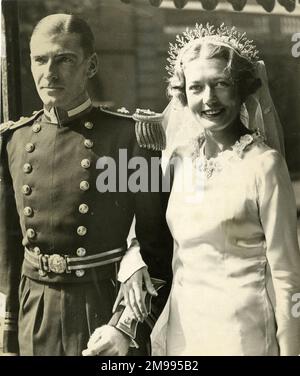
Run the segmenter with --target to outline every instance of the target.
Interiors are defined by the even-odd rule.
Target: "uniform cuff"
[[[121,261],[119,270],[118,275],[118,281],[122,283],[123,283],[129,278],[138,270],[142,268],[147,266],[143,260],[140,253],[140,246],[137,240],[138,239],[133,238],[131,242],[130,246],[127,250]]]
[[[128,307],[124,307],[124,309],[120,316],[119,320],[118,321],[115,326],[115,327],[129,337],[131,341],[130,342],[130,347],[132,347],[139,348],[139,347],[136,341],[135,341],[137,329],[138,322],[133,315],[130,308]]]
[[[130,347],[140,348],[135,340],[136,336],[137,326],[138,323],[131,312],[132,311],[125,307],[124,300],[122,300],[119,304],[114,314],[108,324],[114,327],[130,338]]]
[[[108,324],[115,327],[129,337],[130,337],[131,341],[130,347],[139,347],[135,340],[137,335],[137,330],[139,322],[135,317],[133,313],[129,307],[125,305],[124,299],[123,298],[117,307],[116,311]],[[143,297],[146,308],[148,315],[145,321],[148,326],[152,330],[157,318],[152,307],[152,300],[153,296],[148,293],[145,289],[143,292]],[[165,281],[159,279],[151,278],[151,281],[156,291],[160,290],[166,283]]]

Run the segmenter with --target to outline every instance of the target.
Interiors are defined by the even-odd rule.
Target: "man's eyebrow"
[[[73,52],[69,51],[65,51],[63,52],[59,52],[54,55],[55,56],[63,56],[67,55],[77,57],[77,54]]]
[[[33,58],[41,57],[45,57],[47,55],[43,54],[45,55],[41,54],[32,54],[31,52],[30,56]]]
[[[55,56],[67,56],[65,55],[77,57],[76,53],[69,51],[65,51],[67,52],[58,52],[52,55]],[[44,57],[48,56],[48,54],[44,54],[40,53],[42,54],[30,54],[30,56],[35,58],[38,57]]]

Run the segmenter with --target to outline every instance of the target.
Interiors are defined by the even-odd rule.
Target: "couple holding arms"
[[[297,237],[295,201],[286,164],[280,123],[269,92],[265,68],[252,42],[233,28],[198,25],[178,36],[175,44],[170,46],[168,63],[170,103],[162,115],[138,109],[132,116],[122,109],[116,112],[93,107],[87,93],[87,82],[97,73],[98,63],[92,32],[86,22],[72,15],[58,14],[43,18],[34,29],[30,42],[32,74],[44,108],[30,117],[1,125],[1,204],[0,273],[1,291],[6,297],[4,352],[25,355],[143,355],[151,353],[150,332],[152,339],[152,355],[298,355],[300,351],[300,319],[295,308],[300,290],[300,255]],[[169,175],[170,190],[151,191],[153,176],[147,171],[147,188],[134,191],[99,192],[96,188],[97,176],[109,158],[114,159],[118,170],[118,152],[125,148],[128,161],[141,156],[150,166],[152,158],[162,158],[160,177]],[[134,215],[136,239],[127,247],[126,240]],[[130,180],[138,171],[137,164],[127,172]],[[116,271],[122,286],[117,293]]]

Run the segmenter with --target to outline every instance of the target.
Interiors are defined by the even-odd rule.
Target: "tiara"
[[[247,39],[246,33],[240,33],[235,27],[229,28],[222,23],[217,29],[208,23],[204,26],[201,24],[196,23],[195,28],[191,29],[187,28],[181,35],[177,35],[175,44],[169,43],[169,58],[166,58],[169,64],[165,67],[169,75],[173,76],[178,58],[183,49],[192,42],[198,39],[206,38],[213,42],[226,44],[236,51],[241,56],[254,63],[259,59],[258,55],[258,51],[252,40]]]

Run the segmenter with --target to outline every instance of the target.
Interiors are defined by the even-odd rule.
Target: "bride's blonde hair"
[[[261,85],[260,79],[255,77],[255,63],[237,53],[233,48],[224,44],[215,44],[211,41],[206,41],[202,39],[197,39],[183,48],[174,66],[174,71],[172,75],[168,80],[168,84],[167,93],[170,98],[177,98],[184,107],[187,103],[185,81],[185,68],[188,63],[198,58],[211,59],[215,58],[225,60],[227,63],[225,70],[229,77],[237,88],[242,103],[247,97],[255,92]]]

